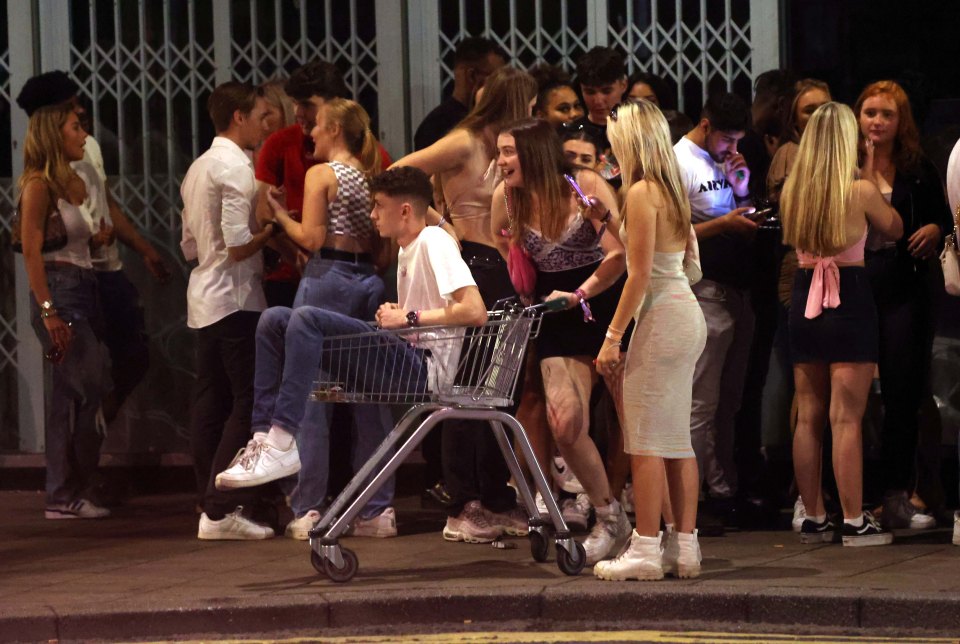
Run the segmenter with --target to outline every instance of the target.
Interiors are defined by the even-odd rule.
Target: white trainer
[[[234,512],[227,514],[222,520],[212,520],[207,517],[206,513],[202,513],[199,522],[198,539],[205,540],[261,540],[274,537],[274,532],[272,528],[253,521],[242,514],[243,506],[238,506]]]
[[[551,471],[553,479],[561,489],[569,493],[576,494],[583,493],[584,490],[581,484],[563,458],[564,457],[557,455],[551,461]]]
[[[662,532],[654,537],[642,537],[634,529],[631,533],[629,545],[619,556],[610,561],[599,561],[594,566],[594,575],[602,580],[621,581],[633,579],[644,581],[662,579],[664,575],[662,563],[663,554],[661,548]]]
[[[586,565],[593,565],[619,551],[631,536],[632,529],[620,504],[615,500],[606,509],[596,508],[596,522],[589,535],[583,543],[586,555]]]
[[[44,515],[46,519],[98,519],[110,516],[110,510],[96,505],[89,500],[80,498],[65,504],[51,504],[46,506]]]
[[[666,535],[663,557],[663,572],[681,578],[697,578],[700,574],[702,557],[698,540],[698,532],[696,528],[692,533],[681,533],[671,530]]]
[[[300,469],[300,461],[296,442],[292,441],[289,449],[283,450],[264,440],[255,444],[251,450],[235,460],[235,464],[217,475],[214,483],[218,490],[224,490],[253,487],[297,473]]]
[[[320,512],[316,510],[310,510],[301,517],[292,519],[287,525],[285,529],[285,536],[297,540],[309,540],[309,532],[321,518]]]
[[[800,533],[804,521],[808,518],[802,498],[798,495],[794,505],[793,518],[791,523],[793,532]]]
[[[388,507],[379,514],[368,519],[357,517],[351,524],[346,531],[346,535],[350,536],[380,538],[388,538],[397,536],[396,518],[394,507]]]
[[[545,520],[549,520],[549,514],[543,497],[538,490],[535,497],[535,505],[538,513],[541,518]]]

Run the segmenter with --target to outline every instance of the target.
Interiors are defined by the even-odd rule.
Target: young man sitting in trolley
[[[298,472],[300,468],[297,439],[308,404],[328,405],[308,400],[319,369],[339,369],[336,365],[324,364],[323,341],[325,337],[364,334],[374,330],[368,323],[317,307],[305,306],[294,309],[273,306],[261,315],[256,336],[256,371],[252,431],[268,431],[266,438],[215,478],[218,490],[257,486]],[[381,237],[395,239],[399,246],[397,279],[398,303],[384,303],[375,314],[379,328],[392,330],[423,326],[480,326],[487,322],[486,306],[453,238],[439,227],[426,225],[425,216],[432,197],[432,186],[427,175],[415,167],[396,167],[373,178],[370,187],[373,203],[371,217]],[[409,379],[409,370],[401,377],[395,368],[377,375],[401,381],[388,384],[396,390],[425,387],[423,380]],[[401,342],[393,345],[397,354],[386,360],[423,362],[423,355]],[[383,359],[383,347],[370,344],[356,350],[370,352],[369,356],[351,356],[358,365]],[[358,447],[371,457],[383,436],[364,442],[364,428],[358,428]],[[324,409],[316,411],[317,423],[303,425],[326,433],[329,416]],[[432,359],[435,364],[449,361],[434,350]]]

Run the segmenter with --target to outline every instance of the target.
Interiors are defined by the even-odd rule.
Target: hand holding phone
[[[572,176],[568,174],[564,174],[563,176],[574,191],[579,197],[583,203],[586,207],[590,207],[592,203],[588,198],[576,181]]]

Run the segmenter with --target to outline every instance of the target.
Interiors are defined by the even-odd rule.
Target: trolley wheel
[[[586,559],[584,546],[579,542],[575,542],[575,554],[572,554],[563,547],[558,545],[557,549],[557,564],[559,569],[566,575],[575,576],[580,574],[584,568]]]
[[[332,581],[340,583],[349,581],[354,577],[357,572],[359,564],[357,556],[353,551],[347,548],[341,548],[341,555],[344,563],[343,567],[338,568],[328,559],[323,559],[323,564],[324,572]]]
[[[542,563],[546,561],[548,556],[549,543],[545,535],[540,530],[530,530],[528,537],[530,544],[532,557],[536,561]]]

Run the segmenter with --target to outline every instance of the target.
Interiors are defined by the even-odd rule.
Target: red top
[[[319,162],[313,158],[313,140],[308,136],[304,136],[301,126],[297,124],[276,131],[266,139],[258,153],[255,171],[256,179],[277,187],[282,186],[286,192],[286,204],[293,218],[299,221],[303,204],[305,175],[307,170]],[[281,262],[279,266],[264,279],[280,281],[297,281],[298,277],[294,268],[285,262]],[[393,161],[383,147],[378,144],[381,156],[382,168],[387,168]]]

